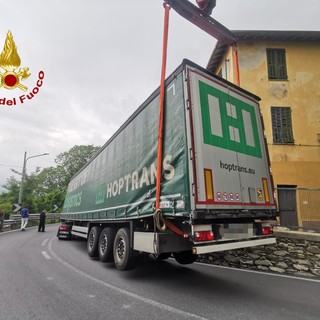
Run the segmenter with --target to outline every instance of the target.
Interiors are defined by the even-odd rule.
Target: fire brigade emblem
[[[4,72],[0,71],[0,88],[4,87],[4,88],[9,90],[14,89],[17,87],[26,92],[27,87],[20,83],[22,81],[28,78],[31,74],[28,72],[30,68],[21,68],[17,71],[21,63],[20,58],[18,54],[16,45],[15,45],[11,31],[8,31],[3,50],[0,56],[0,68],[5,69]]]

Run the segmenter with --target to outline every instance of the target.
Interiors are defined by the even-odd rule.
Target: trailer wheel
[[[193,254],[192,255],[192,251],[183,251],[179,252],[174,252],[173,255],[176,261],[181,264],[190,264],[196,261],[198,256],[199,255]]]
[[[126,270],[133,269],[136,265],[138,260],[138,256],[130,246],[130,233],[128,228],[122,228],[117,231],[114,241],[113,252],[113,253],[115,265],[117,269],[121,271]]]
[[[101,234],[101,228],[97,226],[93,226],[95,227],[92,227],[89,233],[87,241],[87,251],[89,256],[92,257],[97,257],[98,255],[98,251],[100,232]]]
[[[102,262],[109,262],[113,261],[113,246],[116,232],[115,228],[107,227],[102,230],[102,231],[100,235],[98,249],[99,257]]]

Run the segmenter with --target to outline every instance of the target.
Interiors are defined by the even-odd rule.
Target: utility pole
[[[24,157],[23,166],[21,182],[20,186],[18,202],[19,205],[22,205],[22,200],[23,192],[24,182],[26,171],[26,167],[27,161],[28,159],[42,156],[49,155],[49,153],[45,153],[33,156],[31,156],[27,158],[27,153],[25,150]]]

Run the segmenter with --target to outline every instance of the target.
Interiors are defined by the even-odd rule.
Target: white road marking
[[[170,306],[153,300],[139,295],[123,289],[119,288],[108,283],[98,279],[78,269],[62,259],[53,251],[52,247],[52,243],[55,238],[52,238],[49,243],[48,247],[50,252],[53,257],[65,266],[77,273],[81,276],[91,280],[107,288],[122,294],[150,305],[158,308],[164,311],[170,312],[174,314],[182,316],[188,319],[208,320],[209,319],[175,308]]]
[[[46,251],[42,251],[42,255],[47,259],[50,260],[51,258]]]
[[[45,239],[41,244],[42,247],[44,247],[49,239]]]

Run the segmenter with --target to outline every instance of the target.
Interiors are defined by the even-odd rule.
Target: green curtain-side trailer
[[[72,231],[74,235],[86,237],[90,240],[90,231],[94,226],[97,231],[96,239],[106,227],[115,231],[108,237],[113,239],[120,228],[127,228],[131,250],[149,252],[153,254],[186,252],[196,254],[274,242],[268,220],[274,220],[276,215],[273,185],[267,148],[258,97],[213,74],[185,59],[183,63],[166,79],[164,123],[164,138],[161,187],[161,213],[155,216],[156,167],[159,113],[159,89],[154,92],[120,128],[100,150],[72,179],[69,184],[61,218],[72,225]]]

